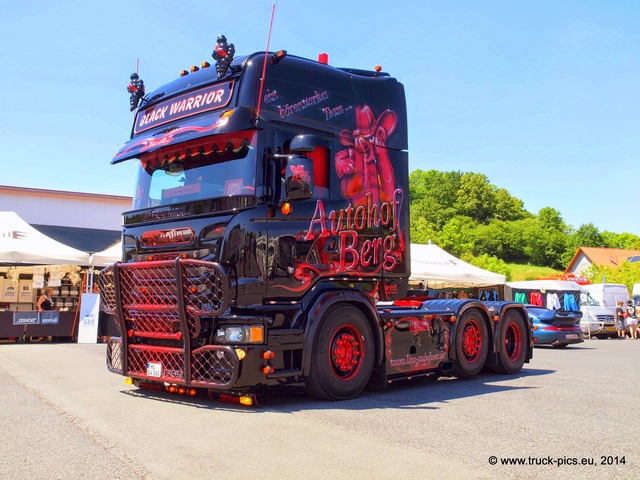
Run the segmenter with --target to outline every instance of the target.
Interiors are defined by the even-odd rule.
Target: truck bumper
[[[208,388],[227,389],[233,386],[237,381],[240,369],[240,360],[235,350],[227,346],[208,345],[195,349],[186,358],[184,348],[163,347],[140,344],[128,344],[127,369],[123,369],[123,346],[121,337],[113,337],[108,341],[107,352],[107,367],[111,372],[136,378],[156,382],[163,382],[200,388]]]

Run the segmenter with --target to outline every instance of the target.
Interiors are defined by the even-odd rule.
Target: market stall
[[[14,212],[0,212],[0,338],[23,337],[75,337],[77,330],[75,323],[76,313],[80,300],[82,272],[82,266],[89,265],[89,254],[60,243],[37,231]],[[54,310],[47,312],[36,312],[35,305],[39,291],[46,285],[53,288],[52,302]]]
[[[429,242],[429,244],[411,244],[411,272],[410,281],[414,284],[418,284],[418,289],[427,292],[429,297],[442,298],[458,298],[459,295],[490,300],[496,300],[503,297],[504,286],[507,278],[503,275],[490,272],[465,262],[448,253],[436,245]]]

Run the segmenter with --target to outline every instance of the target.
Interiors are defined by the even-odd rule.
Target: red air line
[[[261,105],[266,68],[269,49],[270,40],[273,22],[276,5],[275,2],[272,7],[272,11],[269,29],[264,61],[261,81],[257,108],[256,117],[256,123],[259,118]]]

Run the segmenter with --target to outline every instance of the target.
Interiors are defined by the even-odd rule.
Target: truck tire
[[[498,332],[497,345],[497,365],[492,370],[499,373],[512,374],[519,372],[524,364],[527,351],[527,335],[525,322],[521,316],[516,312],[507,312],[502,319]]]
[[[454,372],[457,377],[462,378],[467,378],[475,375],[481,371],[485,363],[488,352],[488,337],[486,321],[483,315],[476,309],[470,309],[463,313],[457,323],[454,344],[456,356],[454,363]]]
[[[355,397],[364,389],[368,382],[373,369],[375,350],[372,331],[368,322],[360,310],[349,305],[338,305],[330,309],[325,316],[320,327],[318,336],[313,349],[310,370],[305,383],[307,394],[316,398],[330,400],[342,400]]]

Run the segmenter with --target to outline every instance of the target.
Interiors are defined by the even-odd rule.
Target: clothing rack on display
[[[547,291],[543,292],[538,290],[531,291],[519,290],[513,292],[513,298],[515,302],[544,307],[553,310],[578,311],[580,310],[578,297],[579,293],[563,291]]]

